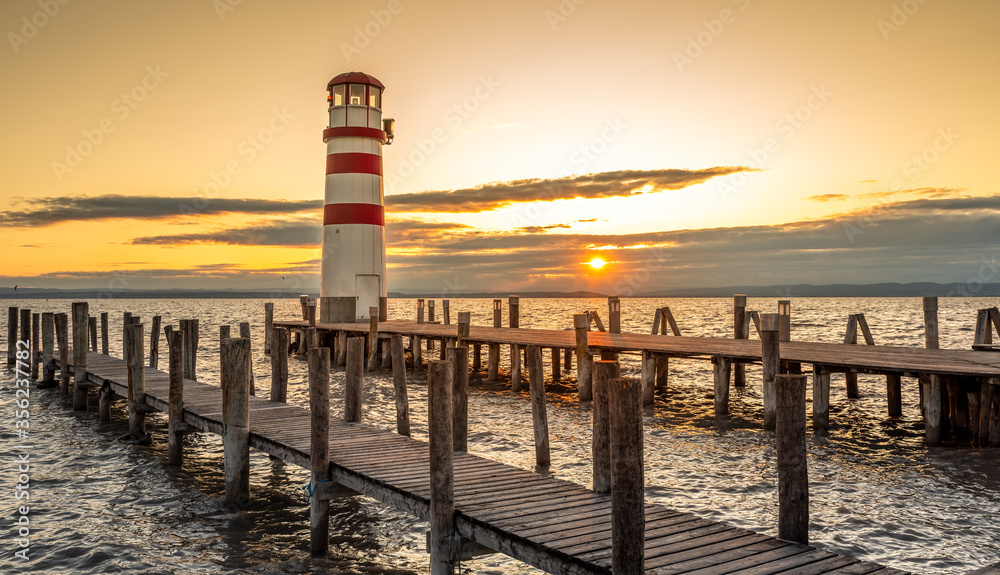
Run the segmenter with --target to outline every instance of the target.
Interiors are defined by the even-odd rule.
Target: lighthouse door
[[[356,319],[361,320],[370,320],[369,309],[371,307],[379,308],[380,284],[379,275],[356,275]]]

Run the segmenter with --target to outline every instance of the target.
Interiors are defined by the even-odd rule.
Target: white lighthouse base
[[[320,314],[319,321],[323,323],[354,323],[360,320],[367,321],[368,315],[368,310],[358,310],[356,297],[346,296],[348,297],[321,297],[319,302],[320,308]],[[378,296],[379,321],[386,321],[387,317],[388,297]]]

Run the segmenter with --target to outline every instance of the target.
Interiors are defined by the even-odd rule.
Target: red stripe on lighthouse
[[[385,143],[387,139],[386,133],[382,130],[374,128],[349,126],[347,127],[338,127],[328,128],[324,130],[323,135],[324,142],[333,137],[363,137],[375,139]]]
[[[336,203],[324,205],[324,225],[361,224],[384,226],[384,209],[382,205],[362,203]]]
[[[327,156],[327,175],[333,174],[352,173],[370,174],[382,176],[382,159],[380,155],[364,153],[336,153]]]

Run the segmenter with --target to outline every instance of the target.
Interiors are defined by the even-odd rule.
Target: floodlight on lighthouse
[[[381,147],[391,138],[384,128],[392,129],[392,122],[385,124],[382,118],[382,96],[385,86],[372,76],[357,71],[335,76],[327,85],[329,125],[323,132],[323,140],[327,147],[320,309],[320,320],[326,323],[342,323],[369,320],[370,308],[378,308],[379,320],[386,320],[387,296],[382,165]]]

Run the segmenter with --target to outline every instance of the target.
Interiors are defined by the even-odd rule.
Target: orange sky
[[[953,2],[858,0],[831,2],[732,0],[656,2],[577,0],[489,3],[408,1],[256,3],[227,0],[160,3],[11,1],[0,5],[7,46],[0,52],[5,88],[0,94],[8,136],[0,143],[4,160],[0,238],[3,256],[0,285],[101,287],[124,274],[131,287],[278,289],[287,277],[318,288],[319,205],[323,199],[327,80],[342,71],[363,70],[385,83],[384,115],[396,118],[396,140],[384,150],[390,290],[445,290],[459,269],[462,289],[582,289],[646,294],[659,288],[750,284],[993,280],[1000,225],[995,136],[1000,130],[996,101],[1000,90],[1000,4],[989,0]],[[610,262],[598,270],[586,264],[597,255]]]

